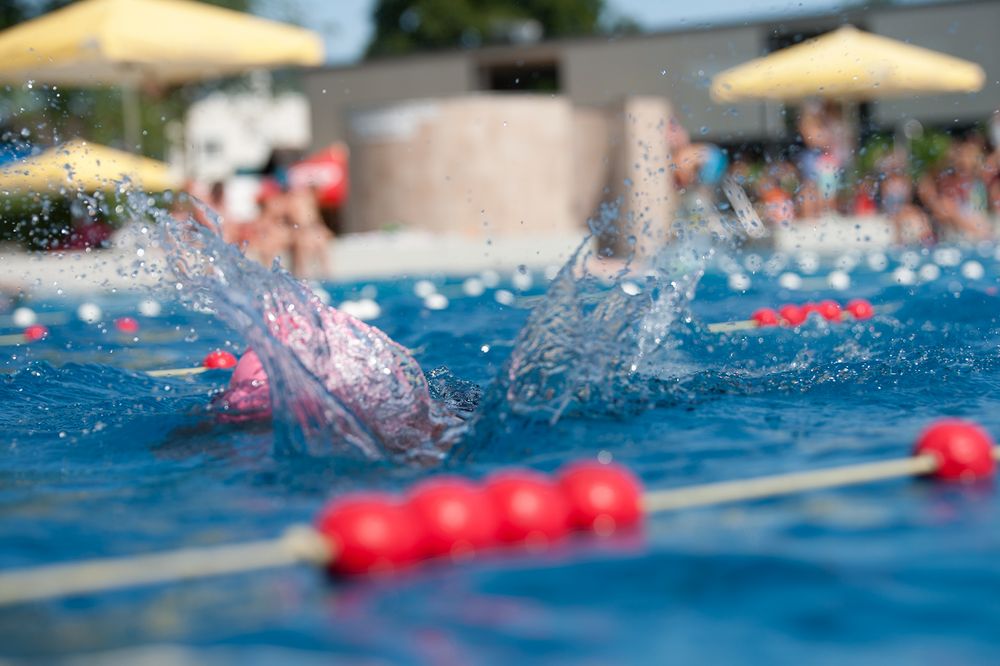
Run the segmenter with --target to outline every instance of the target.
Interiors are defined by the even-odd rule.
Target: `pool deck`
[[[583,239],[583,235],[532,235],[491,238],[457,235],[446,236],[414,232],[351,234],[331,243],[329,251],[331,270],[328,274],[311,276],[323,280],[358,280],[406,275],[462,275],[489,269],[509,271],[523,265],[536,269],[562,265]],[[155,286],[161,278],[162,253],[123,234],[110,250],[49,253],[28,253],[0,247],[0,289],[9,293],[24,291],[35,295],[54,294],[79,294],[138,289]],[[137,253],[140,247],[145,247],[141,260]]]

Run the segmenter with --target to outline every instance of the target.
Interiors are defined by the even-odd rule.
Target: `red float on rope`
[[[49,336],[49,329],[43,325],[39,324],[34,324],[24,328],[23,335],[26,342],[33,342],[42,340]]]
[[[537,472],[525,470],[501,472],[489,478],[486,483],[486,492],[492,502],[498,520],[497,539],[504,543],[528,543],[532,545],[543,545],[561,539],[569,530],[569,505],[557,486],[547,477]]]
[[[842,308],[838,302],[831,300],[825,300],[816,305],[816,310],[825,320],[834,322],[842,320]]]
[[[414,563],[422,558],[421,545],[423,541],[422,526],[409,510],[392,497],[372,493],[345,497],[329,505],[318,518],[315,529],[329,541],[334,556],[328,567],[334,573],[352,575],[392,571]]]
[[[792,304],[785,304],[779,308],[779,313],[786,324],[793,327],[797,327],[806,321],[809,313],[802,307]]]
[[[768,308],[762,308],[757,310],[751,315],[751,319],[756,323],[758,327],[767,327],[780,325],[781,321],[779,314],[774,309]]]
[[[482,488],[465,479],[453,477],[431,479],[417,485],[408,496],[407,505],[412,515],[424,525],[422,551],[425,557],[439,557],[443,556],[460,557],[497,545],[498,519],[491,500]]]
[[[169,552],[0,571],[0,606],[130,586],[251,571],[308,562],[342,575],[361,575],[404,568],[421,560],[455,552],[454,545],[464,540],[488,545],[504,543],[547,544],[578,528],[601,535],[636,524],[644,514],[767,498],[902,477],[925,476],[948,482],[969,482],[993,477],[1000,450],[976,424],[947,419],[931,426],[919,438],[911,457],[817,470],[663,490],[642,492],[638,481],[624,468],[590,462],[569,463],[557,474],[558,484],[540,473],[519,471],[494,475],[484,486],[453,479],[436,479],[417,486],[405,502],[383,494],[351,495],[335,499],[321,513],[314,528],[294,526],[279,538],[240,544],[184,549]]]
[[[874,309],[871,303],[865,299],[854,299],[847,304],[846,309],[856,320],[866,320],[871,318],[874,314]]]
[[[996,462],[993,455],[993,445],[989,435],[976,424],[956,419],[947,419],[936,422],[921,434],[915,446],[915,455],[930,454],[936,457],[939,463],[933,475],[938,478],[951,481],[971,481],[991,477],[995,472]]]
[[[620,529],[631,527],[641,520],[642,512],[641,506],[642,486],[636,477],[625,467],[591,461],[567,464],[560,472],[558,477],[559,485],[570,506],[569,522],[574,529],[591,530],[600,535],[609,535]]]
[[[208,353],[202,363],[203,367],[210,369],[227,369],[235,367],[237,363],[237,359],[232,353],[222,350],[217,349]]]
[[[118,318],[114,322],[115,327],[119,332],[130,334],[135,333],[139,331],[139,324],[137,320],[127,316]]]

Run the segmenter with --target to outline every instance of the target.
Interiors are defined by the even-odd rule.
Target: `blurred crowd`
[[[730,162],[726,151],[708,143],[693,143],[676,120],[672,121],[668,136],[673,155],[675,183],[681,196],[681,217],[694,220],[711,208],[719,185],[727,173],[745,189],[763,221],[774,228],[832,215],[865,217],[879,215],[891,222],[897,244],[928,244],[940,241],[951,242],[991,240],[997,236],[995,222],[1000,216],[1000,112],[987,122],[987,136],[976,130],[948,136],[933,161],[917,162],[900,142],[879,152],[876,158],[863,160],[854,124],[844,118],[840,104],[814,102],[804,105],[797,119],[798,140],[794,147],[755,161],[738,156]]]
[[[180,217],[191,216],[203,225],[215,228],[216,221],[223,239],[244,249],[247,255],[268,267],[279,257],[288,262],[288,267],[297,277],[324,277],[330,274],[330,257],[333,232],[323,214],[321,193],[315,183],[309,180],[291,177],[289,170],[272,156],[260,177],[254,178],[252,189],[253,204],[249,208],[245,205],[231,205],[247,193],[230,194],[224,182],[216,182],[205,188],[193,183],[187,187],[188,194],[204,202],[208,210],[194,205],[189,198],[179,199],[173,213]]]

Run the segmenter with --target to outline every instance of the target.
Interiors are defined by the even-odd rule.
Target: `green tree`
[[[373,14],[375,32],[366,52],[367,57],[398,55],[419,51],[515,42],[636,30],[635,24],[625,19],[606,21],[605,0],[379,0]]]

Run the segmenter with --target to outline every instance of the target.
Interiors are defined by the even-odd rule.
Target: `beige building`
[[[874,125],[889,129],[908,117],[939,126],[980,122],[1000,106],[1000,40],[1000,2],[964,1],[906,6],[883,6],[781,21],[759,22],[727,27],[698,28],[615,39],[590,38],[427,54],[310,71],[305,74],[305,91],[311,102],[314,146],[345,139],[351,148],[352,199],[344,222],[347,232],[399,226],[470,233],[555,232],[580,228],[602,203],[620,203],[627,218],[636,211],[631,174],[639,168],[633,156],[635,123],[670,107],[694,138],[731,145],[781,143],[790,139],[784,108],[779,103],[716,104],[709,96],[709,83],[716,72],[849,21],[858,27],[978,62],[986,69],[987,87],[975,95],[946,95],[868,105],[863,111]],[[664,160],[666,144],[644,129],[643,144],[653,163]],[[670,195],[666,189],[651,195],[662,208],[648,214],[669,217]],[[629,111],[636,102],[644,109],[637,115]]]

